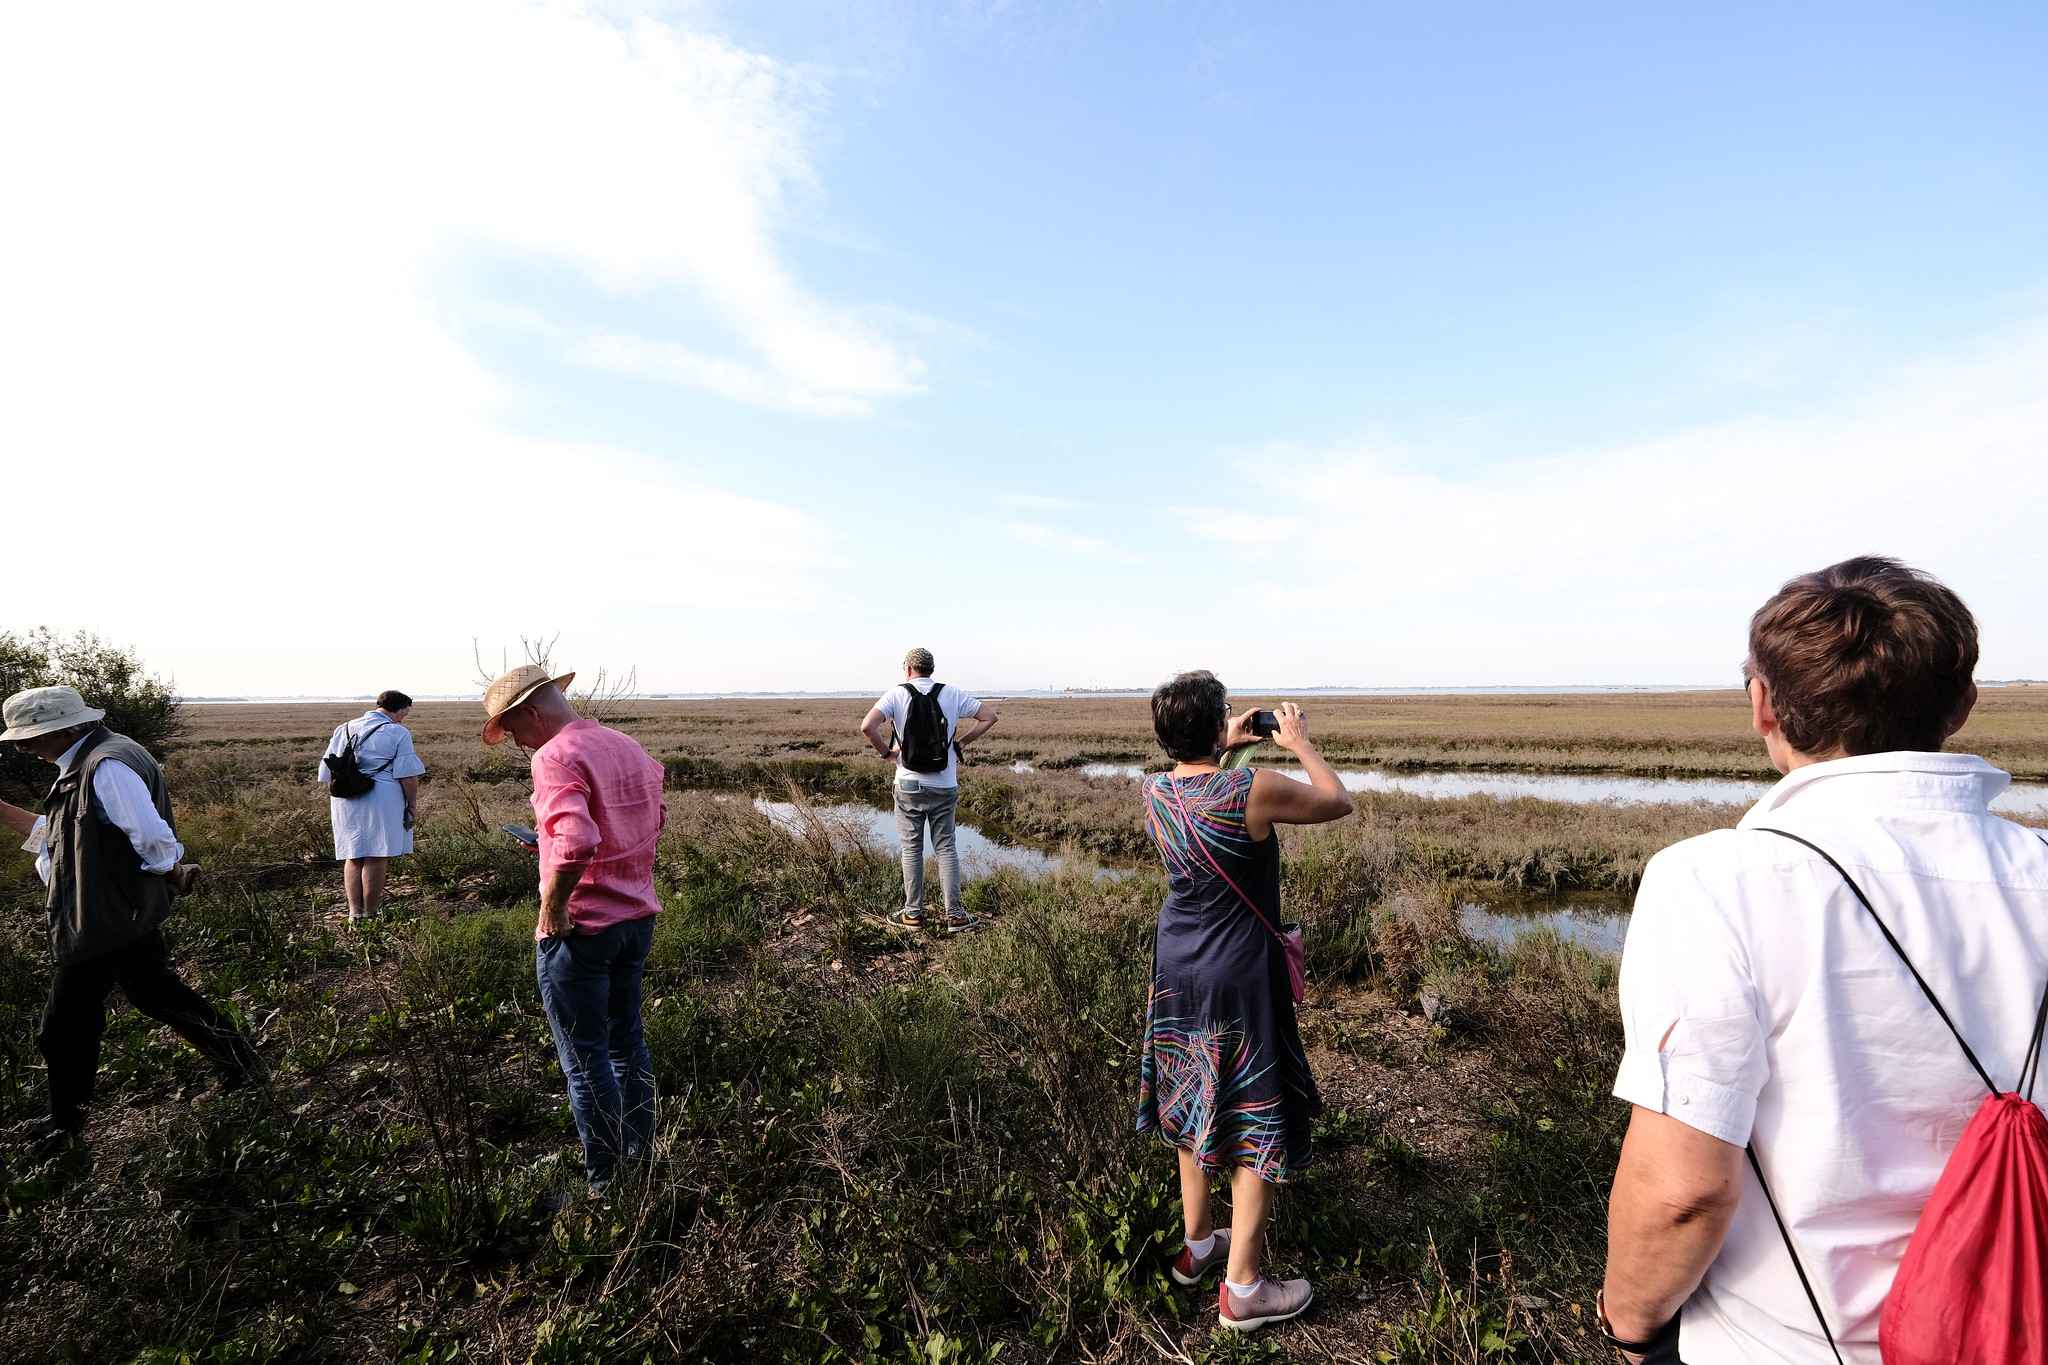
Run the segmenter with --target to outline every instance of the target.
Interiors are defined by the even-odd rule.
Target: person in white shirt
[[[184,851],[172,828],[169,795],[159,764],[140,745],[106,727],[102,710],[87,707],[78,692],[66,686],[16,692],[4,702],[4,741],[59,768],[41,815],[0,800],[0,823],[25,836],[46,887],[55,971],[38,1041],[48,1067],[50,1114],[36,1142],[82,1137],[85,1105],[93,1098],[108,995],[117,984],[135,1009],[172,1027],[214,1064],[223,1092],[262,1078],[263,1067],[252,1045],[230,1020],[182,981],[170,963],[161,927],[175,896],[191,891],[198,868],[180,861]]]
[[[956,933],[972,927],[975,920],[962,909],[955,829],[960,751],[997,724],[997,708],[955,687],[934,682],[935,660],[929,649],[913,648],[904,656],[905,682],[883,694],[862,720],[861,734],[881,757],[898,765],[894,790],[904,890],[904,905],[887,917],[897,927],[918,930],[924,926],[924,833],[929,827],[933,851],[939,862],[947,932]],[[958,728],[963,719],[974,722],[965,731]]]
[[[1941,583],[1894,560],[1869,556],[1790,580],[1751,620],[1745,675],[1753,726],[1783,778],[1735,827],[1685,841],[1661,852],[1645,871],[1626,941],[1619,988],[1626,1047],[1613,1093],[1634,1106],[1610,1197],[1608,1258],[1598,1320],[1627,1360],[1711,1365],[1834,1362],[1829,1335],[1849,1365],[1878,1365],[1878,1315],[1914,1226],[1985,1086],[1872,916],[1879,916],[2000,1088],[2018,1078],[2048,980],[2048,843],[1986,809],[2011,779],[1978,757],[1940,752],[1976,704],[1977,626],[1965,604]],[[1782,1236],[1744,1146],[1751,1147],[1786,1227]],[[1810,1277],[1817,1305],[1803,1291],[1791,1250]]]
[[[359,773],[372,780],[371,790],[351,798],[329,795],[336,860],[343,862],[347,922],[353,925],[381,910],[390,859],[413,852],[419,779],[427,770],[404,723],[413,703],[410,695],[390,689],[377,695],[375,708],[335,728],[324,754],[340,755],[352,744]],[[332,778],[324,755],[317,769],[317,780],[325,787]]]

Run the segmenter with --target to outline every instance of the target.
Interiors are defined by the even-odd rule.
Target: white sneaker
[[[1299,1315],[1309,1307],[1314,1295],[1308,1279],[1297,1279],[1281,1282],[1266,1278],[1252,1294],[1241,1297],[1234,1294],[1227,1279],[1219,1287],[1219,1326],[1236,1332],[1250,1332],[1269,1324],[1287,1321]]]

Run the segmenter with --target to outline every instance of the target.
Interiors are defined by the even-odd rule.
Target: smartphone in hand
[[[529,827],[511,824],[506,824],[501,827],[503,831],[521,843],[537,849],[538,843],[537,831]]]
[[[1249,731],[1260,738],[1270,738],[1278,732],[1279,726],[1276,714],[1269,710],[1259,710],[1253,712],[1248,725]]]

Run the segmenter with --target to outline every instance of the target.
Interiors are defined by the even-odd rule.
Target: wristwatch
[[[1650,1339],[1635,1342],[1616,1336],[1604,1307],[1604,1286],[1596,1296],[1596,1319],[1603,1338],[1618,1351],[1636,1355],[1645,1355],[1657,1344],[1656,1337],[1662,1332],[1653,1333]]]

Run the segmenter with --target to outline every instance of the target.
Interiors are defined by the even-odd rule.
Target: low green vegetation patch
[[[185,972],[257,1033],[276,1074],[271,1093],[205,1102],[203,1069],[176,1039],[129,1013],[111,1025],[90,1151],[52,1164],[0,1149],[0,1274],[11,1285],[0,1358],[136,1361],[619,1361],[690,1359],[901,1361],[1570,1360],[1599,1355],[1582,1305],[1598,1278],[1604,1194],[1624,1113],[1607,1095],[1619,1049],[1612,964],[1542,933],[1498,949],[1470,941],[1459,926],[1467,890],[1627,892],[1657,847],[1727,820],[1726,810],[1365,796],[1353,821],[1284,835],[1285,907],[1306,929],[1311,985],[1302,1028],[1325,1099],[1315,1164],[1277,1206],[1273,1270],[1314,1277],[1320,1306],[1306,1324],[1243,1341],[1214,1331],[1212,1293],[1174,1289],[1163,1269],[1181,1231],[1171,1152],[1131,1129],[1152,927],[1163,888],[1128,779],[971,767],[960,817],[993,836],[1075,854],[1050,876],[1005,872],[969,883],[966,901],[988,926],[962,938],[896,933],[878,920],[901,896],[894,857],[838,835],[812,803],[885,801],[890,769],[801,732],[787,746],[746,717],[668,762],[672,792],[655,875],[662,908],[645,982],[645,1021],[662,1097],[654,1162],[601,1205],[584,1199],[573,1126],[533,978],[534,860],[497,826],[528,821],[518,756],[479,750],[467,715],[430,776],[417,854],[394,867],[392,915],[358,931],[339,924],[324,805],[288,744],[192,746],[172,762],[182,836],[214,873],[170,927]],[[48,970],[37,885],[19,858],[0,875],[0,1122],[27,1121],[44,1102],[34,1035]],[[753,809],[757,794],[793,804],[782,829]],[[1071,759],[1118,747],[1076,731]]]

